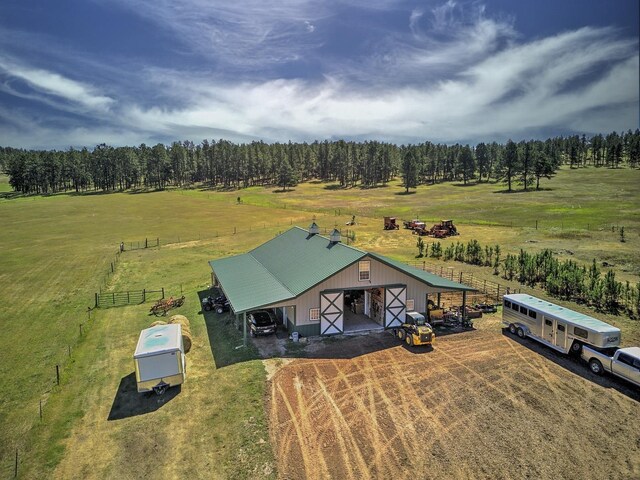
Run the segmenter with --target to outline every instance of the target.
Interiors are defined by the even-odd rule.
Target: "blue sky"
[[[397,143],[501,141],[537,138],[574,133],[597,134],[639,127],[639,0],[488,0],[484,1],[308,0],[240,0],[220,2],[207,0],[3,0],[0,4],[0,145],[31,148],[64,148],[105,143],[117,145],[225,138],[237,142],[307,141],[344,138],[358,140],[375,139]]]

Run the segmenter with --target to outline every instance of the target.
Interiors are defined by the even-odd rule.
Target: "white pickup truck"
[[[640,347],[596,349],[583,345],[581,355],[582,359],[588,362],[590,370],[594,373],[600,375],[606,371],[622,378],[640,387]]]

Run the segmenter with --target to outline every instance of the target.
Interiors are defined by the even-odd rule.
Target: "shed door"
[[[343,307],[344,303],[343,292],[324,292],[320,294],[320,331],[321,335],[327,335],[343,333]]]
[[[400,326],[403,322],[406,312],[406,286],[399,287],[389,287],[385,289],[385,319],[384,326],[387,328]]]

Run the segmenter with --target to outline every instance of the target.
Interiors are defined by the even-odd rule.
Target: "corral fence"
[[[132,241],[124,242],[124,241],[120,243],[120,252],[127,251],[142,249],[158,247],[160,246],[160,242],[159,238],[153,239],[146,238],[142,241]]]
[[[146,289],[138,290],[133,290],[118,292],[95,292],[95,308],[104,308],[122,306],[136,304],[141,304],[146,302],[148,297],[158,298],[153,294],[161,294],[161,298],[165,298],[165,290],[163,286],[160,290],[150,290]]]
[[[469,292],[467,296],[469,303],[474,302],[501,303],[504,295],[512,293],[518,293],[520,290],[493,281],[480,278],[469,272],[457,271],[451,267],[428,265],[424,262],[420,263],[416,262],[414,266],[428,272],[461,284],[464,284],[473,288],[478,292]],[[460,295],[462,294],[447,294],[447,296]]]

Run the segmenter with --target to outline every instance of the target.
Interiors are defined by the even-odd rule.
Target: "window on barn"
[[[370,261],[366,260],[364,260],[359,262],[359,281],[366,281],[370,280]]]
[[[414,309],[414,299],[407,299],[406,302],[406,310],[409,311],[413,311]]]
[[[311,308],[309,311],[309,320],[312,321],[319,321],[320,319],[320,309],[318,308]]]

